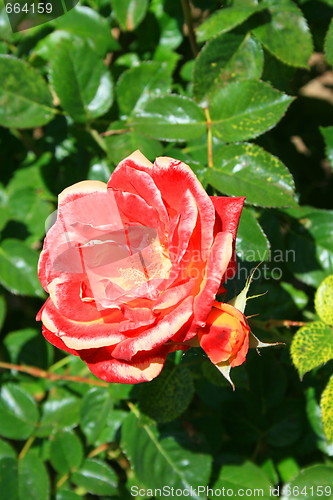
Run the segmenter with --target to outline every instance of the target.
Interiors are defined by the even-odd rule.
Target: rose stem
[[[187,27],[188,35],[192,51],[194,56],[196,57],[199,51],[198,50],[195,33],[194,30],[192,17],[190,4],[188,0],[181,0],[181,4],[184,16],[184,20]]]
[[[11,370],[15,370],[26,373],[32,376],[40,378],[44,378],[52,381],[61,380],[69,381],[74,382],[84,383],[97,386],[108,387],[109,385],[108,383],[88,378],[75,376],[59,375],[45,371],[36,367],[30,366],[25,366],[8,363],[0,361],[0,368]]]

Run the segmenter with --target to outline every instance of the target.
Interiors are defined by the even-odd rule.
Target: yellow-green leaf
[[[329,381],[325,389],[322,394],[320,404],[321,408],[323,425],[324,431],[328,441],[333,441],[333,375]]]
[[[333,41],[333,19],[332,19],[328,30],[326,36],[325,41],[325,45],[324,47],[326,59],[331,66],[333,63],[333,47],[332,49]]]
[[[318,289],[315,296],[315,307],[316,311],[320,318],[325,323],[329,325],[333,325],[333,274],[323,280]]]
[[[293,340],[291,348],[291,353],[292,359],[301,377],[307,372],[324,364],[333,358],[333,329],[324,323],[319,321],[317,322],[312,322],[298,330]]]

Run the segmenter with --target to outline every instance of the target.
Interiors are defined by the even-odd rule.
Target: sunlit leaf
[[[331,377],[321,396],[320,404],[322,415],[323,428],[328,441],[331,442],[333,441],[333,377]]]
[[[293,99],[285,94],[274,89],[266,83],[255,80],[246,80],[244,81],[235,81],[215,92],[209,99],[209,107],[212,126],[212,133],[225,142],[233,142],[245,140],[256,137],[266,131],[271,129],[283,116]]]
[[[313,51],[313,44],[311,34],[306,20],[303,16],[302,12],[292,0],[265,0],[264,4],[268,10],[262,13],[263,23],[254,29],[253,32],[256,36],[270,52],[287,64],[298,67],[307,67],[309,59]]]
[[[146,425],[140,425],[136,415],[132,414],[127,417],[122,428],[122,433],[121,446],[130,462],[137,476],[146,488],[159,488],[161,484],[166,484],[177,489],[194,489],[199,485],[207,485],[210,473],[211,463],[210,457],[195,450],[191,450],[183,446],[172,436],[161,438],[153,427]],[[192,498],[203,500],[207,496],[203,493],[193,493]]]
[[[198,27],[197,34],[199,41],[203,41],[207,40],[215,35],[229,31],[243,22],[263,7],[255,0],[236,0],[229,6],[227,6],[217,11],[213,14]]]
[[[263,52],[260,43],[254,38],[249,35],[245,36],[242,32],[232,32],[215,37],[204,46],[196,59],[194,68],[193,79],[193,93],[196,99],[200,100],[210,93],[216,92],[222,86],[235,80],[254,79],[260,79],[263,68]]]
[[[301,377],[310,370],[321,366],[333,358],[333,329],[321,322],[312,322],[300,328],[295,335],[291,347],[291,353],[292,359]]]
[[[255,144],[238,144],[234,145],[222,146],[218,148],[218,153],[213,157],[214,167],[207,169],[206,175],[210,184],[216,188],[222,193],[235,196],[246,196],[247,202],[261,206],[280,206],[295,205],[294,196],[294,187],[293,180],[289,172],[279,159],[271,155]]]
[[[38,419],[38,411],[37,406],[33,398],[17,384],[9,383],[1,386],[0,399],[0,409],[1,419],[0,434],[5,437],[12,439],[16,439],[20,440],[28,438],[35,430]]]
[[[205,116],[203,110],[191,99],[177,95],[168,95],[155,97],[146,102],[144,106],[130,121],[131,124],[137,132],[151,137],[157,139],[169,141],[183,141],[195,139],[203,135],[206,130]]]
[[[128,31],[133,31],[142,20],[145,16],[148,6],[148,0],[111,0],[111,4],[114,14],[122,29]]]
[[[322,282],[316,292],[315,299],[315,305],[316,311],[322,321],[329,325],[333,326],[333,275],[330,275]]]
[[[0,55],[0,125],[8,127],[25,128],[41,126],[51,121],[54,116],[54,111],[52,103],[52,96],[45,81],[39,73],[25,62],[12,56]]]
[[[6,239],[0,246],[0,283],[13,293],[31,296],[44,297],[44,293],[39,282],[37,275],[37,270],[38,254],[23,242],[13,239]]]
[[[113,83],[109,72],[101,60],[96,58],[96,54],[89,46],[87,42],[76,43],[74,46],[65,41],[58,45],[56,54],[54,56],[51,63],[51,81],[63,107],[76,121],[83,122],[91,120],[107,112],[111,105],[113,100]]]

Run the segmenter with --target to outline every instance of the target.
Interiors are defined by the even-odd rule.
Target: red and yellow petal
[[[104,318],[92,321],[74,321],[62,315],[60,311],[56,308],[50,299],[48,299],[42,311],[41,320],[46,328],[57,335],[64,343],[68,347],[75,350],[88,349],[104,346],[115,345],[128,337],[119,331],[119,325],[123,319],[119,311],[112,312],[107,318],[108,321]]]
[[[109,351],[105,348],[100,348],[91,353],[87,352],[83,358],[92,373],[97,377],[107,382],[116,383],[126,383],[133,384],[150,381],[159,375],[165,362],[166,356],[148,356],[144,359],[140,360],[136,362],[130,363],[113,358]]]
[[[187,297],[184,301],[179,304],[176,308],[161,318],[155,326],[147,329],[140,333],[135,337],[121,341],[114,349],[113,354],[114,357],[120,360],[129,361],[139,352],[145,351],[147,352],[166,343],[169,339],[177,333],[189,319],[192,314],[192,297]]]
[[[210,255],[209,255],[207,263],[204,278],[202,282],[200,291],[194,301],[194,320],[197,325],[202,326],[202,323],[205,323],[214,302],[216,294],[220,286],[222,276],[224,273],[229,263],[232,253],[232,235],[228,232],[217,233]]]

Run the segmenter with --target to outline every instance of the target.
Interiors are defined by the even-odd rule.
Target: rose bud
[[[230,368],[241,365],[245,360],[249,348],[250,328],[243,313],[230,304],[226,303],[215,302],[208,316],[205,327],[199,330],[198,335],[199,341],[202,348],[211,360],[230,382],[229,375]]]

